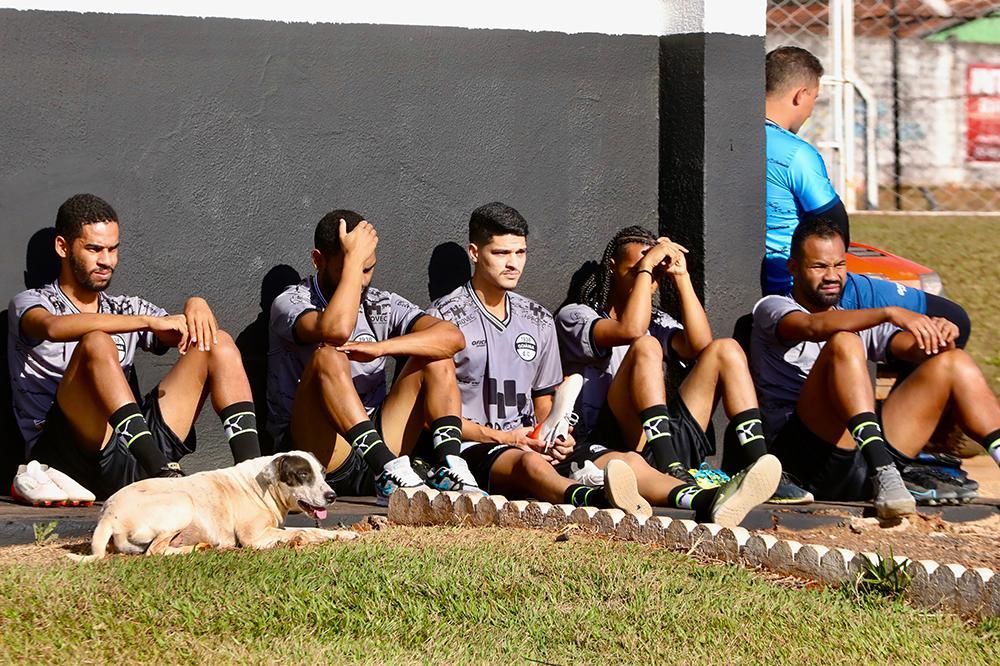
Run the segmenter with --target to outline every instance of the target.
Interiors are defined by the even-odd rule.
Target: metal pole
[[[901,178],[900,125],[899,57],[899,20],[897,10],[897,0],[892,0],[890,7],[891,51],[892,100],[893,130],[894,199],[895,209],[902,210]]]

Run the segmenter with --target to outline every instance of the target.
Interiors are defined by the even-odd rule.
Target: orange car
[[[925,266],[874,247],[860,243],[850,242],[847,259],[847,269],[851,272],[900,283],[906,286],[922,290],[932,295],[943,295],[943,286],[939,275],[933,270]]]

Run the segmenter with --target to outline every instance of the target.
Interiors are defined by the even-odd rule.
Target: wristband
[[[649,269],[639,269],[636,274],[648,273],[651,277],[651,279],[655,279],[654,276],[653,271]]]

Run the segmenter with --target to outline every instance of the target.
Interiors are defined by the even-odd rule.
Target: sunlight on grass
[[[918,611],[898,602],[872,601],[861,604],[836,590],[803,590],[777,586],[735,565],[702,565],[681,555],[651,546],[581,537],[555,544],[552,534],[517,530],[437,528],[395,528],[352,542],[300,550],[211,552],[172,557],[118,557],[93,565],[0,565],[0,594],[10,601],[0,611],[0,660],[43,662],[227,662],[526,663],[527,658],[550,663],[901,662],[1000,663],[1000,631],[994,622],[969,627],[955,617]]]

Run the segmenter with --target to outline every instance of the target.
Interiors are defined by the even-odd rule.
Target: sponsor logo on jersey
[[[485,339],[472,340],[471,345],[474,347],[484,347],[488,344],[487,343]]]
[[[898,283],[896,285],[897,292],[899,296],[903,296],[906,294],[907,290],[906,286]]]
[[[527,362],[533,361],[537,355],[537,344],[534,338],[529,333],[521,333],[515,340],[514,344],[515,350],[522,359]]]
[[[354,342],[373,343],[377,341],[375,337],[368,333],[361,333],[353,339]]]

